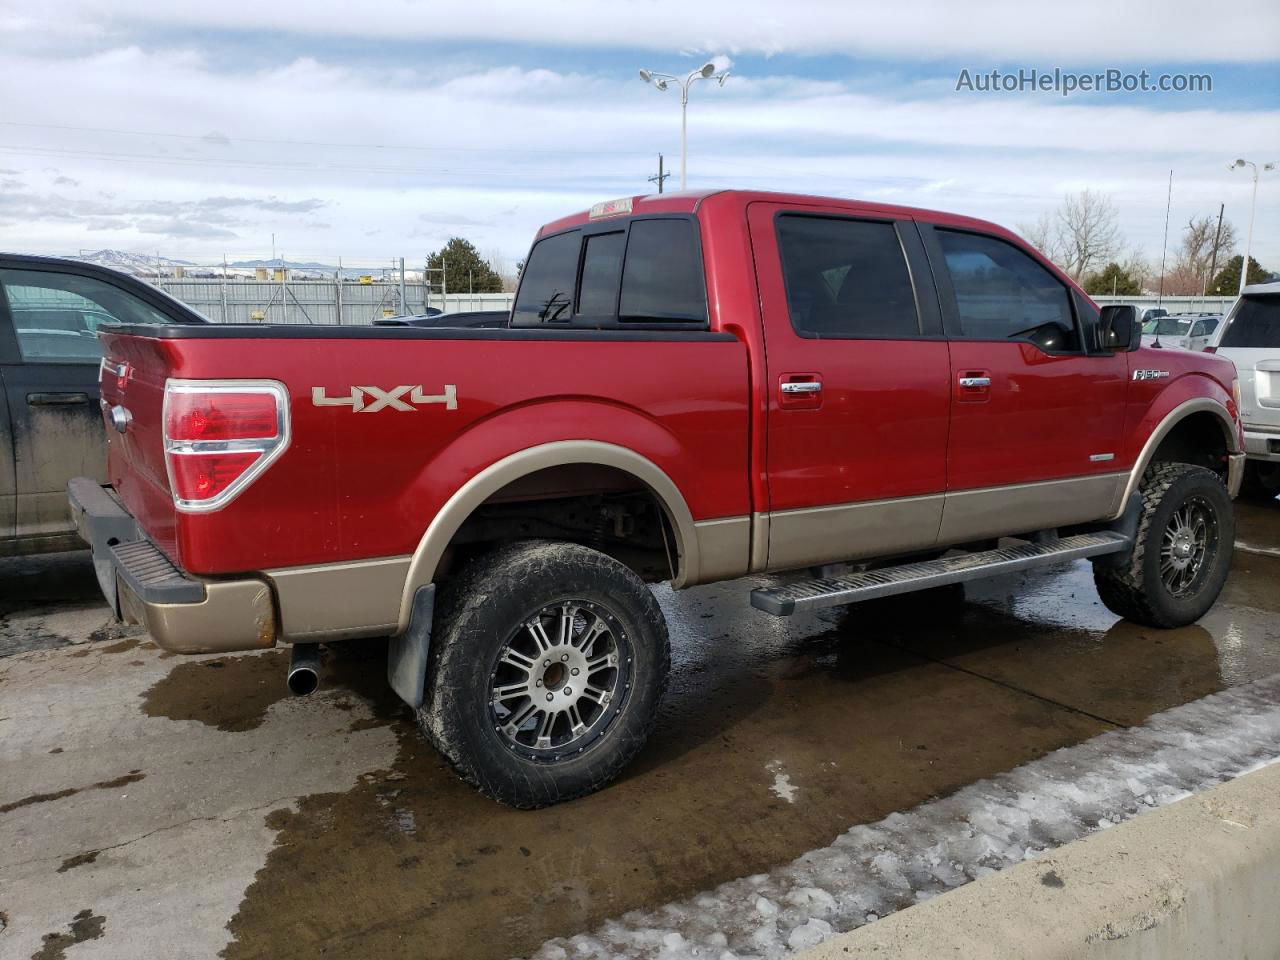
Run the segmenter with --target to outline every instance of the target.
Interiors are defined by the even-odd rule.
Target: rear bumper
[[[126,621],[144,625],[160,647],[175,653],[216,653],[270,648],[276,643],[277,628],[270,586],[265,581],[253,578],[207,580],[191,577],[168,560],[146,537],[109,488],[87,478],[75,478],[68,485],[68,499],[73,521],[82,539],[92,548],[95,571],[104,596],[118,617]]]
[[[1244,428],[1245,451],[1249,459],[1262,460],[1272,462],[1280,462],[1280,427],[1270,428],[1255,427],[1246,424]]]

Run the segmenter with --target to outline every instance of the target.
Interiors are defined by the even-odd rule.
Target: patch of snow
[[[795,804],[797,788],[791,782],[789,775],[783,772],[780,761],[772,761],[767,766],[768,771],[775,774],[774,781],[770,788],[771,792],[779,798],[789,803]]]
[[[1154,715],[1140,726],[1109,732],[960,790],[955,794],[847,831],[826,847],[814,850],[773,871],[731,881],[698,896],[651,911],[633,911],[589,933],[546,942],[532,960],[617,960],[622,957],[637,960],[775,960],[958,886],[1149,810],[1280,760],[1280,674]]]

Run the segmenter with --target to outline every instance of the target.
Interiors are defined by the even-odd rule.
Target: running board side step
[[[1044,544],[1030,543],[833,577],[797,581],[773,588],[759,588],[751,590],[751,605],[763,611],[778,616],[900,594],[1078,559],[1122,552],[1131,548],[1132,538],[1110,531],[1069,536]]]

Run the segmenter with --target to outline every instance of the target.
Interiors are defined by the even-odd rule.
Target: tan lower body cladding
[[[894,555],[1006,535],[1084,523],[1114,517],[1120,510],[1127,473],[1110,474],[895,499],[756,514],[757,537],[767,541],[767,551],[755,546],[753,570],[782,570],[827,563]],[[760,563],[761,555],[768,557],[763,567]]]
[[[1002,535],[1087,522],[1116,515],[1127,475],[1119,473],[987,489],[795,510],[693,522],[697,566],[687,568],[683,586],[733,579],[754,570],[785,570],[821,564],[900,554]],[[280,639],[286,642],[314,642],[326,639],[369,637],[395,633],[409,583],[412,557],[402,557],[266,571],[280,610]]]

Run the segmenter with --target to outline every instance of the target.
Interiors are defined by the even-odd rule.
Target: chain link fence
[[[366,282],[350,279],[296,279],[269,280],[161,278],[150,280],[160,289],[193,308],[211,321],[229,323],[266,323],[344,325],[367,325],[382,318],[423,313],[430,307],[449,313],[488,310],[510,310],[514,293],[441,294],[420,281],[401,284],[395,279],[376,279]]]

